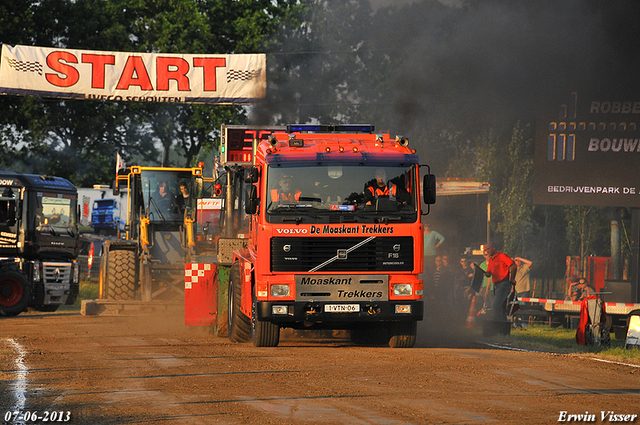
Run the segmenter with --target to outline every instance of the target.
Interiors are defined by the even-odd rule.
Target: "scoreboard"
[[[535,204],[627,207],[640,208],[640,183],[638,179],[640,172],[640,95],[630,91],[623,94],[580,95],[576,92],[557,103],[551,104],[546,113],[542,114],[537,121],[534,166],[534,183],[533,200]]]
[[[286,133],[286,127],[282,126],[255,126],[233,125],[223,125],[221,131],[222,138],[221,142],[220,151],[221,164],[252,164],[254,152],[254,140],[263,140],[273,133]]]

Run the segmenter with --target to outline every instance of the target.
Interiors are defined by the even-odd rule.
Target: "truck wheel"
[[[236,342],[247,342],[250,337],[251,326],[250,319],[242,312],[240,307],[241,303],[241,284],[239,268],[239,263],[235,262],[230,270],[228,292],[228,336],[231,341]]]
[[[18,271],[13,269],[0,272],[0,316],[15,316],[26,310],[31,294],[31,288],[26,277]]]
[[[252,338],[254,346],[259,347],[276,347],[279,343],[280,329],[279,325],[273,323],[268,321],[260,321],[257,317],[257,301],[254,293],[253,297],[251,326],[252,328]]]
[[[136,262],[135,264],[135,252],[128,250],[111,250],[108,255],[107,294],[108,299],[121,300],[133,300],[135,297],[136,282],[135,275]]]
[[[100,259],[99,282],[99,296],[98,294],[99,299],[108,299],[108,289],[106,277],[107,271],[107,266],[108,252],[104,252],[101,256]]]
[[[398,322],[392,322],[389,328],[390,337],[389,342],[389,346],[392,348],[412,348],[415,344],[417,329],[417,321],[400,321]]]

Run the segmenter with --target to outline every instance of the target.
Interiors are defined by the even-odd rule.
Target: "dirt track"
[[[46,314],[32,313],[0,320],[0,415],[0,423],[7,411],[36,412],[70,412],[70,424],[131,424],[144,423],[193,424],[404,424],[557,423],[563,410],[570,414],[595,414],[596,423],[603,423],[600,411],[640,415],[640,368],[594,361],[584,357],[512,351],[492,348],[465,338],[443,341],[428,332],[426,324],[420,324],[417,347],[412,349],[355,346],[347,339],[308,340],[291,333],[285,333],[278,348],[256,348],[249,344],[237,344],[209,335],[205,328],[185,328],[179,312],[157,316],[83,316],[74,313]]]

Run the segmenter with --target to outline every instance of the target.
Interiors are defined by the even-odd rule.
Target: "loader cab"
[[[142,204],[147,216],[151,222],[182,222],[185,208],[192,209],[193,190],[192,175],[190,171],[153,171],[143,171],[140,175],[139,190],[138,197],[142,200]]]

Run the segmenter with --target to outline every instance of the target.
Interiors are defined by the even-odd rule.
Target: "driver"
[[[281,177],[279,184],[279,189],[271,189],[271,202],[290,202],[299,201],[301,192],[300,190],[292,190],[292,177],[286,174]]]
[[[382,168],[377,168],[375,172],[375,179],[365,185],[364,196],[366,205],[372,205],[373,201],[381,197],[389,198],[391,200],[395,200],[401,203],[407,203],[410,199],[409,194],[392,182],[387,180],[386,171]]]
[[[174,194],[170,191],[169,186],[167,181],[161,181],[158,186],[158,190],[153,194],[153,198],[157,205],[159,209],[163,212],[172,212],[175,206],[175,198]]]

